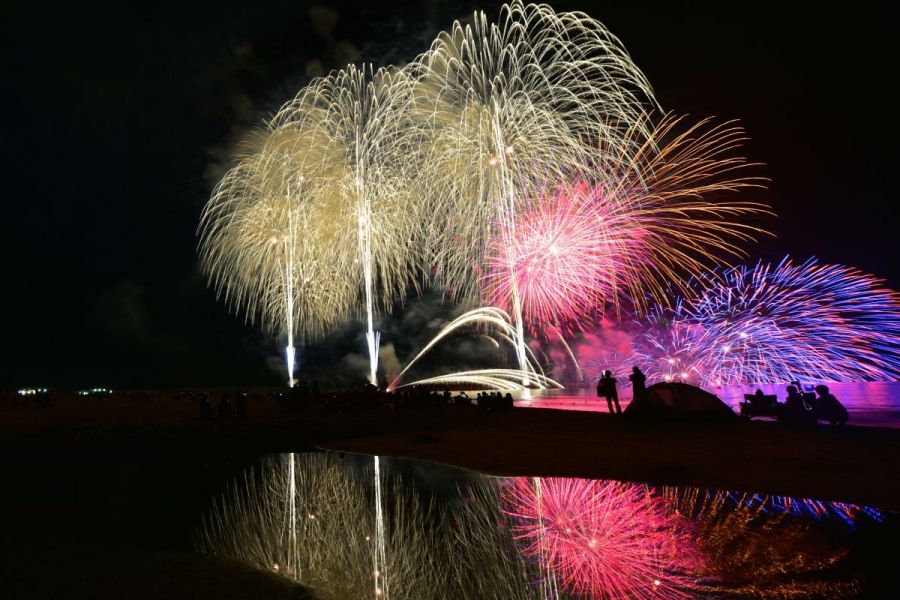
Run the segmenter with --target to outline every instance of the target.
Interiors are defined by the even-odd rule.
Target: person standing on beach
[[[637,401],[643,398],[646,390],[646,377],[645,375],[638,366],[634,366],[632,372],[632,374],[628,377],[632,384],[633,394],[632,401]]]
[[[611,371],[606,370],[597,385],[597,395],[606,399],[608,406],[609,414],[621,414],[621,409],[618,398],[616,384],[616,380],[612,375]]]

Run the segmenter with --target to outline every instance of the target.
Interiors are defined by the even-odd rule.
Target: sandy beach
[[[494,475],[573,476],[739,490],[868,504],[885,509],[900,509],[900,430],[864,427],[792,429],[773,422],[700,423],[643,421],[604,414],[535,409],[496,412],[465,408],[383,410],[379,409],[338,412],[302,410],[287,412],[268,399],[252,402],[244,419],[202,421],[192,403],[170,395],[158,395],[149,399],[91,398],[57,402],[47,409],[12,406],[0,406],[0,455],[3,461],[75,460],[190,460],[208,455],[241,457],[318,448],[339,451],[421,459],[459,466]]]

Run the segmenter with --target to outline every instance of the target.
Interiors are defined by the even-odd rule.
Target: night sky
[[[443,2],[280,2],[223,0],[201,8],[200,3],[70,3],[4,2],[0,12],[3,63],[2,134],[3,200],[0,227],[0,386],[135,386],[280,385],[277,343],[229,313],[206,286],[198,268],[195,233],[199,214],[236,141],[316,75],[351,62],[400,63],[425,50],[437,32],[479,8],[496,15],[499,3]],[[789,3],[554,2],[556,10],[581,9],[603,22],[619,37],[650,80],[663,108],[698,117],[739,118],[752,138],[745,153],[773,183],[755,198],[769,203],[780,217],[765,223],[777,236],[748,249],[754,258],[779,259],[784,253],[852,265],[886,278],[893,289],[900,287],[894,219],[897,126],[892,89],[896,71],[893,22],[885,10],[852,3],[841,12],[793,9]],[[347,334],[304,355],[320,361],[363,342]]]

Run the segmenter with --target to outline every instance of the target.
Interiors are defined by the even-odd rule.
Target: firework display
[[[518,1],[503,6],[497,22],[490,22],[483,13],[476,13],[469,24],[453,23],[411,67],[416,80],[413,105],[419,119],[429,125],[422,193],[437,209],[429,226],[438,277],[453,298],[478,297],[478,275],[493,235],[515,226],[515,216],[536,198],[536,191],[549,182],[561,182],[587,166],[592,145],[610,149],[610,161],[631,155],[633,142],[623,133],[645,122],[640,118],[654,103],[649,84],[617,40],[600,23],[581,13],[556,13],[547,5],[526,5]],[[521,303],[515,279],[510,279],[510,312],[517,329],[517,353],[522,369],[526,362]],[[510,251],[501,253],[508,262],[516,260]]]
[[[416,235],[418,206],[409,195],[410,159],[416,150],[408,146],[415,138],[404,101],[409,80],[401,71],[350,67],[314,81],[293,100],[282,107],[261,135],[263,149],[248,156],[225,176],[205,209],[201,224],[201,255],[212,282],[231,305],[276,330],[284,330],[291,341],[296,331],[304,338],[313,337],[351,316],[365,316],[370,359],[370,380],[374,382],[377,365],[377,334],[374,330],[374,311],[379,307],[386,311],[420,273],[421,241]]]
[[[501,309],[490,307],[470,310],[456,318],[441,329],[407,364],[388,385],[389,390],[412,385],[440,384],[474,384],[502,390],[522,390],[532,387],[543,389],[562,386],[535,367],[537,361],[529,348],[525,368],[515,369],[485,369],[441,375],[400,385],[400,381],[406,372],[423,356],[448,336],[460,328],[474,326],[489,328],[497,337],[489,337],[498,349],[501,341],[515,347],[516,330],[510,321],[509,315]]]
[[[648,364],[656,365],[656,375],[673,378],[684,372],[691,379],[705,385],[785,383],[792,381],[853,381],[896,380],[900,374],[900,355],[896,342],[900,333],[900,293],[885,288],[876,277],[847,266],[821,264],[814,258],[798,264],[786,257],[776,264],[760,262],[754,267],[739,267],[697,278],[689,296],[678,302],[672,311],[658,311],[641,353]]]
[[[663,504],[644,486],[617,482],[560,478],[518,478],[504,490],[505,510],[515,523],[513,532],[525,555],[548,563],[562,581],[564,588],[575,595],[593,598],[692,598],[694,585],[692,574],[699,566],[699,559],[678,516],[667,513]]]
[[[746,244],[766,232],[756,224],[769,208],[734,195],[766,184],[739,151],[747,136],[735,122],[693,121],[659,112],[650,84],[616,37],[589,15],[514,1],[502,7],[495,21],[480,12],[440,33],[428,49],[403,68],[348,67],[313,81],[281,107],[215,189],[200,220],[200,256],[211,285],[232,309],[288,341],[285,350],[289,384],[294,384],[295,343],[312,341],[353,319],[364,320],[370,383],[378,383],[378,318],[427,284],[439,287],[450,301],[477,302],[488,312],[468,320],[497,325],[494,307],[508,315],[498,334],[515,352],[519,369],[490,369],[426,378],[421,382],[529,389],[556,385],[538,370],[525,334],[550,348],[558,346],[575,369],[569,380],[579,382],[611,361],[581,367],[580,342],[597,323],[646,319],[628,354],[615,350],[612,362],[640,362],[652,377],[710,385],[775,382],[892,380],[900,376],[898,297],[873,277],[846,266],[790,263],[716,270],[718,264],[747,256]],[[460,324],[451,324],[422,353]]]
[[[737,242],[746,241],[761,230],[734,220],[737,216],[765,212],[763,205],[747,202],[722,202],[717,196],[762,184],[760,180],[745,173],[750,164],[733,153],[745,137],[741,128],[733,124],[714,125],[705,120],[681,131],[681,119],[665,116],[650,132],[631,158],[623,157],[624,170],[597,163],[579,177],[577,183],[558,186],[538,199],[534,205],[520,212],[491,242],[488,251],[488,265],[481,282],[486,302],[509,309],[517,293],[531,333],[539,336],[548,325],[576,330],[608,305],[618,308],[622,302],[640,312],[648,297],[664,298],[668,286],[690,274],[700,274],[716,262],[716,256],[743,254]],[[629,137],[638,138],[644,127],[631,131]]]
[[[862,581],[847,558],[858,527],[887,518],[875,508],[845,503],[683,487],[659,487],[613,481],[566,478],[490,478],[469,474],[455,480],[454,491],[423,497],[420,483],[406,481],[398,474],[417,472],[429,482],[447,474],[441,468],[417,463],[412,471],[386,463],[382,524],[385,546],[383,566],[372,568],[379,518],[372,505],[373,490],[370,464],[329,454],[299,454],[271,458],[239,479],[212,506],[197,535],[198,546],[203,552],[235,558],[302,583],[318,598],[452,598],[490,600],[658,598],[783,598],[854,597]]]
[[[858,520],[882,520],[882,514],[871,507],[842,503],[745,493],[666,487],[661,491],[670,512],[688,518],[694,523],[699,549],[706,560],[703,571],[708,597],[745,598],[789,598],[856,597],[861,587],[860,576],[839,567],[848,555],[847,548],[824,535],[812,526],[812,520],[823,521],[833,517],[853,528]]]

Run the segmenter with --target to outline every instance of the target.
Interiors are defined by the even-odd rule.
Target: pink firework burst
[[[517,292],[522,309],[523,319],[534,334],[548,324],[555,324],[564,329],[576,327],[594,310],[600,308],[614,290],[617,264],[613,258],[619,256],[621,248],[605,223],[610,216],[604,202],[603,186],[579,183],[569,186],[562,186],[544,196],[530,209],[520,214],[492,240],[488,249],[487,269],[482,278],[482,289],[488,303],[511,310]]]
[[[572,594],[593,598],[689,598],[696,587],[691,573],[697,572],[701,561],[680,516],[667,513],[662,502],[643,486],[618,482],[561,478],[516,478],[503,490],[504,510],[515,522],[513,533],[524,554],[547,565]]]
[[[550,180],[545,189],[532,192],[498,225],[492,226],[483,259],[470,268],[479,275],[483,298],[490,304],[508,309],[535,335],[542,337],[547,324],[571,331],[611,307],[618,315],[623,304],[643,314],[650,299],[665,301],[672,287],[681,289],[687,276],[698,276],[725,257],[744,255],[740,243],[763,231],[735,218],[766,213],[765,206],[750,202],[720,200],[722,196],[748,188],[761,187],[763,180],[744,174],[751,165],[733,152],[744,139],[743,130],[732,123],[713,125],[708,119],[683,129],[679,118],[666,116],[653,129],[649,139],[634,132],[635,156],[612,157],[600,147],[579,171],[571,173],[569,181]]]

